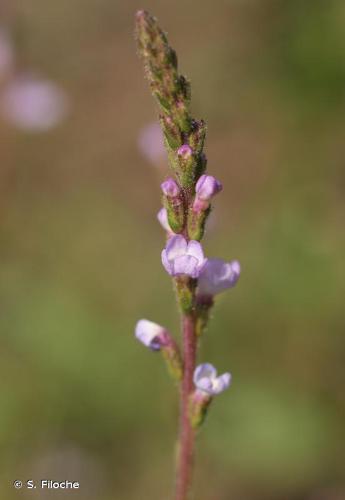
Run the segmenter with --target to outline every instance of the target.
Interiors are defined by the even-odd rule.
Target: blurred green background
[[[159,18],[179,56],[181,70],[192,80],[193,116],[207,120],[209,171],[224,182],[204,243],[206,255],[241,260],[242,274],[238,287],[219,297],[212,322],[202,345],[200,358],[234,374],[232,389],[217,399],[199,437],[196,482],[196,500],[340,500],[345,498],[344,298],[345,210],[344,138],[345,88],[345,4],[343,0],[230,0],[181,2],[117,0],[30,0],[9,4],[3,19],[14,33],[20,64],[27,69],[34,67],[61,86],[70,98],[70,115],[57,128],[42,134],[19,131],[1,118],[0,125],[0,293],[1,315],[0,360],[0,497],[9,500],[20,498],[79,498],[85,500],[167,500],[172,490],[174,449],[177,429],[177,396],[159,356],[149,353],[133,338],[134,323],[143,316],[165,325],[178,335],[178,317],[170,281],[159,260],[165,237],[155,218],[160,205],[159,184],[167,173],[166,164],[152,165],[141,153],[137,146],[139,132],[157,117],[133,40],[133,15],[138,8],[146,8]],[[69,479],[81,481],[79,492],[15,491],[11,484],[14,479]]]

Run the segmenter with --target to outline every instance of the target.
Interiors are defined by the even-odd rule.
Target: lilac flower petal
[[[169,197],[175,198],[179,196],[180,192],[180,188],[176,182],[173,178],[170,177],[164,181],[161,185],[161,187],[163,194]]]
[[[237,276],[237,280],[239,276],[240,276],[241,268],[239,261],[235,260],[231,262],[231,264],[232,270],[235,276]]]
[[[166,252],[168,260],[170,261],[176,258],[177,257],[185,254],[187,250],[187,243],[184,237],[180,235],[177,235],[169,239],[167,246],[166,247]]]
[[[168,232],[171,236],[175,234],[171,229],[169,225],[167,213],[167,211],[165,208],[161,208],[158,213],[157,216],[157,218],[162,227]]]
[[[204,255],[203,250],[201,245],[198,241],[192,240],[188,243],[187,254],[192,256],[196,258],[199,263],[202,264],[204,260]]]
[[[192,277],[196,278],[198,274],[198,262],[196,258],[192,256],[186,255],[182,255],[175,258],[173,262],[173,275],[175,276],[185,274]]]
[[[218,377],[217,376],[217,372],[214,366],[210,364],[206,363],[198,366],[195,370],[193,378],[194,383],[197,389],[202,392],[211,395],[211,396],[219,394],[229,387],[231,380],[231,373],[225,373]]]
[[[238,281],[240,274],[240,265],[238,261],[226,262],[220,259],[208,259],[200,274],[198,284],[198,295],[210,295],[212,296],[234,286]]]
[[[208,393],[212,393],[213,388],[213,384],[210,378],[205,377],[198,380],[197,387],[200,390],[204,391]]]
[[[195,385],[197,385],[198,380],[205,377],[209,378],[213,378],[217,376],[217,371],[215,367],[211,364],[209,363],[205,363],[200,365],[195,369],[195,370],[193,378]]]
[[[198,180],[196,186],[196,193],[198,198],[202,200],[208,200],[216,194],[222,189],[222,185],[215,177],[208,175],[203,174]]]
[[[191,147],[187,144],[184,144],[178,148],[177,153],[180,157],[181,156],[186,159],[190,157],[193,153],[193,151]]]
[[[173,270],[172,263],[168,260],[167,253],[166,249],[163,249],[161,256],[162,263],[166,271],[171,275],[173,274]]]
[[[229,373],[225,373],[220,376],[214,379],[212,389],[214,394],[218,394],[222,392],[229,387],[231,380],[231,374]]]
[[[202,175],[201,175],[196,184],[195,189],[197,193],[200,191],[205,181],[207,176],[204,174]]]

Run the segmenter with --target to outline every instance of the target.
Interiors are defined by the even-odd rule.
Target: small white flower
[[[165,328],[155,323],[145,319],[142,319],[137,322],[135,329],[135,335],[137,339],[147,347],[154,351],[157,351],[161,349],[161,341],[162,337],[166,331]]]
[[[228,388],[231,382],[231,373],[225,373],[217,377],[217,371],[213,365],[208,363],[205,363],[198,366],[195,370],[193,380],[195,385],[198,390],[209,395],[215,395],[219,394]]]

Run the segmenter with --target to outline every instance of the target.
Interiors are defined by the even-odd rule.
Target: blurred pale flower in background
[[[8,33],[6,29],[0,26],[0,77],[1,77],[9,73],[12,68],[14,60],[14,51],[11,40]]]
[[[8,84],[3,91],[1,97],[1,111],[3,116],[13,125],[21,129],[40,132],[48,130],[59,124],[67,115],[69,106],[66,94],[53,82],[30,75],[26,74],[14,78]]]
[[[148,124],[144,127],[141,130],[138,137],[138,149],[148,162],[158,167],[162,167],[166,162],[166,152],[165,150],[162,132],[160,126],[157,122],[153,122]]]

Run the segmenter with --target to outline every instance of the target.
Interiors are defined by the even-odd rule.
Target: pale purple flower
[[[231,373],[225,373],[217,377],[217,371],[213,365],[208,363],[205,363],[200,365],[195,369],[193,379],[194,383],[196,387],[201,393],[205,393],[212,396],[219,394],[228,388],[231,382]]]
[[[177,153],[180,156],[185,159],[187,159],[191,157],[193,153],[193,152],[192,148],[188,145],[186,144],[184,144],[178,148]]]
[[[165,328],[155,323],[145,319],[142,319],[137,322],[135,329],[135,335],[137,339],[147,347],[154,351],[160,351],[162,344],[162,338],[164,338],[166,332]]]
[[[8,74],[12,68],[14,61],[14,49],[10,38],[7,32],[6,28],[0,28],[0,76]]]
[[[162,166],[165,160],[166,151],[164,145],[163,134],[160,125],[155,122],[146,125],[140,132],[138,138],[138,149],[147,160],[152,164],[158,167]]]
[[[1,100],[1,109],[4,116],[14,125],[25,130],[38,131],[44,131],[52,128],[60,123],[66,116],[68,109],[67,97],[63,91],[55,84],[49,81],[26,75],[17,78],[10,82],[4,90]]]
[[[166,230],[169,236],[172,236],[176,234],[171,230],[168,220],[168,217],[166,208],[161,208],[157,214],[157,218],[162,227]]]
[[[181,191],[180,187],[177,183],[173,178],[170,177],[164,181],[161,185],[161,188],[164,195],[171,198],[175,198],[179,196]]]
[[[203,174],[198,180],[196,184],[195,190],[196,192],[196,196],[199,200],[208,201],[216,194],[222,190],[222,184],[214,177],[210,175]]]
[[[166,247],[162,252],[162,263],[168,273],[172,276],[187,275],[193,278],[197,278],[198,277],[206,262],[201,244],[197,241],[191,240],[188,244],[184,237],[180,235],[176,235],[169,240]]]
[[[229,288],[234,287],[238,280],[240,275],[240,263],[236,260],[226,262],[220,259],[208,259],[199,276],[198,283],[198,296],[213,296]]]

